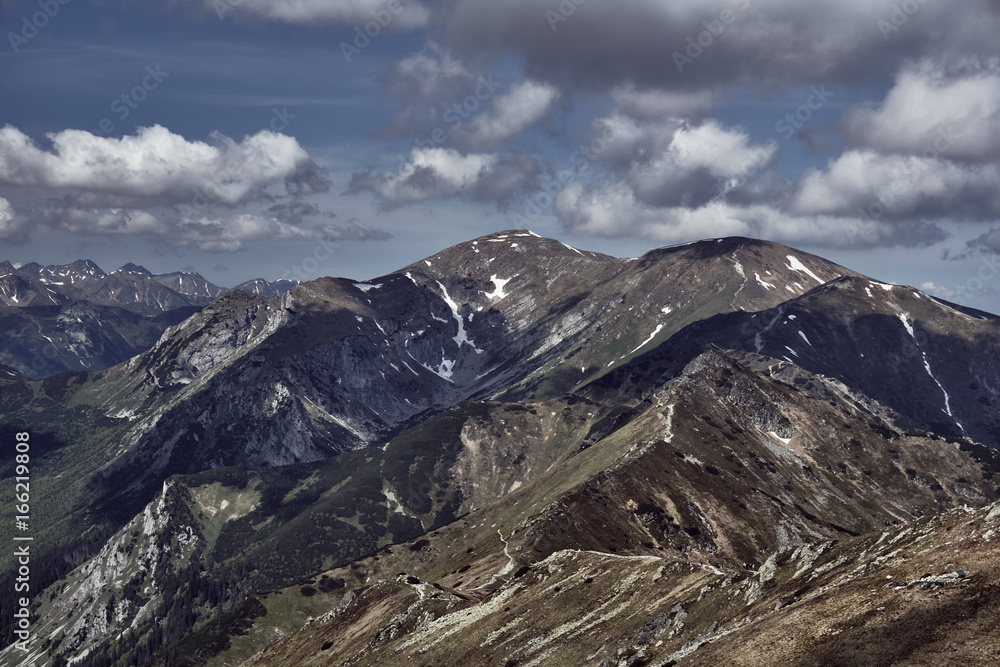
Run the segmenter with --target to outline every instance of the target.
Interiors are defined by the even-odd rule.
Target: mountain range
[[[193,272],[154,275],[143,267],[130,263],[108,274],[90,260],[79,260],[67,265],[25,264],[16,268],[8,261],[0,262],[0,330],[3,334],[0,346],[0,360],[36,379],[71,370],[100,370],[128,359],[152,346],[168,326],[181,322],[202,307],[229,290],[215,285]],[[295,286],[295,281],[254,279],[232,289],[259,294],[280,294]]]
[[[0,367],[0,430],[32,432],[36,578],[33,583],[36,641],[26,656],[9,647],[0,656],[39,665],[438,664],[536,665],[800,664],[928,664],[940,659],[989,660],[1000,586],[991,542],[1000,524],[1000,317],[933,298],[912,287],[886,284],[796,249],[747,238],[712,239],[619,259],[513,229],[468,241],[372,281],[323,278],[281,293],[234,291],[214,296],[192,280],[190,298],[213,299],[128,360],[94,372],[71,372],[33,380],[10,365]],[[148,281],[141,267],[126,266],[111,276]],[[8,461],[0,491],[13,493]],[[160,285],[178,294],[181,275]],[[10,540],[12,521],[3,521],[0,538]]]

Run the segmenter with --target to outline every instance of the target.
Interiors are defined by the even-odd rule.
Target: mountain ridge
[[[443,620],[459,606],[509,600],[548,557],[575,550],[598,559],[668,559],[670,568],[691,565],[709,576],[799,545],[871,533],[888,520],[908,520],[966,503],[980,507],[998,498],[996,424],[989,411],[1000,383],[1000,319],[938,301],[912,288],[881,283],[821,258],[774,243],[740,238],[706,240],[622,259],[573,248],[523,229],[475,238],[371,281],[319,278],[276,296],[230,291],[166,330],[149,349],[111,368],[32,381],[12,370],[0,374],[3,427],[34,430],[40,443],[37,476],[52,494],[38,501],[40,541],[55,544],[86,535],[77,566],[45,593],[44,624],[70,614],[74,627],[42,652],[71,655],[97,650],[82,663],[96,665],[113,650],[126,662],[141,654],[161,665],[206,640],[199,630],[166,647],[200,622],[251,604],[263,634],[279,616],[285,633],[302,627],[306,617],[278,612],[281,598],[257,595],[262,588],[310,580],[284,592],[314,611],[348,589],[363,609],[382,598],[405,647],[384,636],[370,660],[385,660],[428,637],[409,621],[411,608]],[[340,620],[329,606],[313,615],[351,632],[354,610]],[[113,649],[109,616],[136,631]],[[167,501],[184,520],[146,521]],[[313,595],[320,572],[347,583]],[[331,648],[288,640],[319,660]],[[440,660],[467,648],[442,637]],[[414,607],[399,595],[418,592],[433,608]],[[110,558],[118,564],[108,579],[96,576]],[[129,550],[159,564],[142,569]],[[250,646],[226,634],[246,659]]]

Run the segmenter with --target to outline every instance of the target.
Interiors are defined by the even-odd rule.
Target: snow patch
[[[477,354],[482,354],[483,350],[477,348],[472,341],[468,338],[464,325],[464,321],[459,312],[458,306],[456,302],[452,300],[446,288],[439,280],[437,283],[441,289],[443,294],[443,298],[451,310],[455,319],[458,324],[458,332],[454,339],[460,349],[463,343],[470,345]]]
[[[560,241],[561,244],[568,249],[573,251],[583,256],[583,252],[567,244]]]
[[[905,313],[900,313],[898,316],[902,322],[903,325],[909,335],[915,339],[916,339],[914,330],[912,326],[909,322]]]
[[[793,255],[788,255],[786,256],[789,261],[788,268],[794,271],[804,273],[814,279],[817,283],[822,284],[825,282],[803,264]]]
[[[629,353],[631,354],[637,351],[653,340],[656,335],[663,329],[663,324],[658,324],[654,330],[647,339]]]
[[[492,274],[490,281],[494,284],[495,288],[493,292],[487,293],[484,295],[492,300],[501,299],[505,298],[507,295],[504,291],[504,287],[514,278],[502,279],[498,278],[496,274]]]
[[[759,273],[755,273],[755,278],[758,283],[759,284],[766,289],[772,289],[776,287],[774,285],[765,281],[760,277]]]
[[[770,430],[769,435],[770,435],[784,444],[788,446],[792,438],[783,438],[779,436],[776,432]]]
[[[916,337],[914,330],[905,313],[900,313],[899,317],[908,334],[917,342],[918,349],[920,349],[925,370],[942,392],[945,403],[944,411],[950,417],[954,418],[950,403],[950,397],[946,390],[933,373],[925,352],[919,348],[919,342]],[[955,421],[956,425],[964,432],[965,430],[961,423]]]

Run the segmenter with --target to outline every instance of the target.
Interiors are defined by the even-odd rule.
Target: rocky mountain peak
[[[112,272],[112,274],[126,273],[126,274],[130,273],[150,276],[152,275],[149,270],[142,266],[129,262],[118,269]]]
[[[857,590],[877,613],[896,565],[925,552],[899,553],[892,537],[924,516],[996,500],[1000,454],[1000,322],[902,285],[884,284],[797,249],[747,238],[712,239],[619,259],[570,247],[524,230],[508,230],[454,246],[394,273],[364,282],[324,276],[278,296],[231,291],[165,331],[149,350],[100,373],[67,373],[33,383],[0,365],[0,413],[53,440],[41,443],[39,512],[54,519],[38,536],[54,546],[58,574],[39,584],[38,635],[60,638],[40,649],[70,661],[88,655],[141,665],[134,636],[174,639],[194,630],[167,651],[234,648],[215,664],[236,664],[271,644],[249,664],[295,664],[312,656],[319,662],[485,664],[501,655],[512,664],[666,664],[711,648],[698,646],[797,607],[810,594],[838,597],[837,581],[863,576]],[[940,534],[943,561],[933,567],[913,564],[897,583],[911,591],[923,571],[948,586],[979,576],[984,561],[961,562],[952,536]],[[86,327],[109,310],[76,305],[58,309],[59,345],[113,345],[88,337]],[[102,281],[109,298],[158,299],[177,292],[138,272],[121,272]],[[82,534],[94,536],[73,573],[61,557]],[[274,627],[307,629],[274,643]],[[0,277],[0,288],[14,280],[54,290],[18,275]],[[238,615],[207,623],[224,610]]]
[[[79,273],[84,273],[99,277],[104,277],[105,273],[96,263],[89,259],[79,259],[68,265],[69,268]]]

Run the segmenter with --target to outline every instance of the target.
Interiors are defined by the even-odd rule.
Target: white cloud
[[[402,58],[394,63],[392,75],[385,80],[389,91],[396,93],[404,92],[410,95],[426,97],[434,96],[449,91],[456,80],[467,83],[476,79],[462,61],[454,57],[438,44],[431,39],[421,51]]]
[[[182,219],[176,226],[176,235],[174,241],[176,245],[214,252],[234,252],[244,250],[246,242],[257,241],[312,241],[324,237],[323,232],[283,222],[273,217],[244,213],[223,218],[203,216]]]
[[[7,199],[0,197],[0,239],[12,239],[15,235],[20,233],[20,227],[17,223],[13,207]]]
[[[239,142],[218,133],[212,135],[212,143],[189,141],[159,125],[138,129],[136,134],[118,138],[97,136],[82,130],[66,130],[46,135],[52,143],[52,150],[43,150],[17,128],[8,125],[0,129],[0,185],[45,188],[70,188],[96,194],[145,200],[149,203],[191,203],[195,198],[230,206],[265,197],[264,189],[271,186],[295,189],[324,189],[324,184],[315,182],[317,169],[295,138],[265,130],[245,137]]]
[[[714,203],[695,209],[677,207],[663,208],[651,207],[638,200],[632,190],[625,183],[616,183],[587,193],[581,184],[572,184],[559,193],[555,201],[555,213],[572,233],[606,237],[634,236],[665,242],[671,242],[711,235],[740,235],[750,233],[751,227],[744,221],[731,215],[731,208],[723,204]]]
[[[135,135],[103,138],[77,129],[48,134],[52,147],[44,150],[18,129],[8,125],[0,129],[0,185],[16,187],[22,199],[16,212],[8,200],[0,197],[0,237],[11,243],[26,241],[31,230],[53,229],[83,236],[149,236],[169,245],[217,251],[239,251],[250,241],[313,241],[323,239],[378,240],[388,237],[384,232],[328,223],[334,215],[305,200],[310,195],[329,190],[329,180],[294,138],[265,130],[237,141],[215,132],[210,143],[188,140],[160,126],[138,129]],[[34,201],[26,200],[33,193],[39,195]]]
[[[668,146],[646,164],[634,168],[629,176],[642,199],[656,200],[661,190],[686,181],[691,174],[700,170],[725,182],[744,173],[748,164],[767,164],[776,153],[776,146],[752,145],[746,131],[723,128],[717,121],[712,120],[695,127],[683,126],[674,133]]]
[[[906,68],[898,74],[894,85],[878,107],[871,105],[850,111],[845,117],[845,129],[853,145],[887,152],[920,155],[930,152],[946,154],[950,159],[981,161],[1000,159],[1000,64],[995,60],[985,65],[968,61],[948,69],[938,62],[925,61]]]
[[[357,24],[362,26],[374,20],[381,29],[396,31],[409,30],[428,25],[431,13],[424,4],[414,0],[200,0],[206,7],[223,18],[231,11],[288,23],[303,24],[325,23],[340,24]]]
[[[946,286],[941,286],[937,285],[933,282],[925,282],[920,285],[920,289],[932,295],[948,300],[956,298],[959,294],[957,291]]]
[[[85,236],[148,236],[157,238],[166,245],[216,252],[233,252],[245,250],[247,242],[260,241],[281,242],[329,240],[383,240],[391,237],[384,232],[372,229],[353,221],[346,225],[323,223],[313,226],[284,220],[269,214],[210,209],[200,212],[190,209],[183,212],[168,208],[150,209],[124,208],[90,208],[68,200],[52,200],[36,205],[31,211],[31,218],[37,225]],[[4,228],[0,224],[0,239]]]
[[[462,197],[495,204],[503,210],[514,196],[537,190],[537,178],[542,169],[537,161],[525,154],[502,157],[497,154],[477,153],[463,154],[451,148],[416,148],[411,151],[410,159],[395,172],[380,175],[371,171],[354,173],[345,194],[368,192],[374,194],[383,209],[392,209],[429,200]]]
[[[490,95],[490,87],[483,87],[479,76],[468,69],[465,64],[433,40],[429,40],[421,50],[394,62],[389,71],[379,77],[379,82],[388,95],[400,105],[400,110],[389,126],[382,130],[381,135],[387,137],[406,136],[434,128],[443,128],[446,115],[455,104],[478,91],[482,94]],[[476,98],[477,107],[481,100]]]
[[[10,223],[13,219],[14,215],[13,207],[7,199],[0,197],[0,226]]]
[[[468,129],[462,128],[456,129],[456,140],[464,145],[480,149],[486,149],[511,139],[543,118],[550,110],[553,104],[559,98],[559,92],[556,86],[529,80],[516,83],[509,93],[496,98],[492,111],[475,116],[468,124]]]
[[[498,161],[498,155],[472,153],[464,155],[453,149],[437,148],[414,148],[411,153],[411,158],[397,172],[385,175],[375,175],[368,173],[355,174],[349,187],[349,192],[371,191],[388,207],[396,207],[436,198],[449,198],[471,190],[489,171]]]
[[[645,203],[657,206],[685,205],[697,207],[723,195],[734,187],[744,187],[745,174],[752,174],[770,162],[777,153],[777,144],[752,144],[748,132],[738,128],[727,128],[714,119],[697,124],[684,120],[666,117],[641,120],[617,112],[596,121],[595,125],[603,137],[609,137],[600,158],[622,171],[624,180],[630,185],[636,198]]]
[[[805,244],[843,248],[876,247],[886,245],[923,246],[942,239],[941,231],[932,225],[922,223],[894,225],[861,216],[839,215],[791,215],[775,206],[765,204],[735,205],[719,201],[712,201],[697,207],[675,206],[656,207],[641,201],[626,183],[620,182],[588,191],[581,184],[571,184],[556,196],[555,213],[566,229],[572,233],[614,238],[628,236],[668,243],[715,236],[747,236],[791,244]]]
[[[614,88],[610,93],[611,98],[615,102],[617,109],[633,118],[647,120],[662,118],[685,118],[701,116],[710,110],[715,99],[712,91],[700,91],[688,92],[651,89],[639,89],[631,84]]]
[[[886,155],[869,150],[849,150],[830,162],[825,170],[810,169],[804,174],[790,204],[791,211],[801,214],[855,214],[859,208],[888,218],[939,217],[990,219],[1000,214],[1000,170],[997,165],[968,165],[934,157]]]

